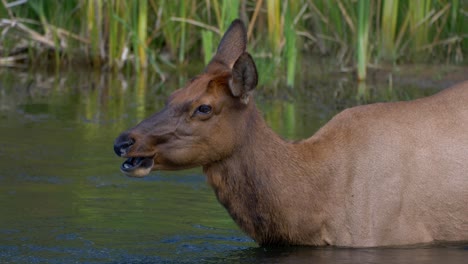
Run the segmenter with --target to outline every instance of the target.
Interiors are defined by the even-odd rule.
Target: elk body
[[[257,71],[253,60],[246,50],[246,33],[243,23],[236,19],[225,34],[214,57],[203,72],[169,97],[165,108],[119,136],[115,142],[114,148],[117,155],[127,158],[120,168],[126,175],[143,177],[153,170],[177,170],[201,166],[220,203],[224,206],[240,228],[261,245],[330,245],[360,247],[403,245],[441,241],[468,241],[468,81],[426,98],[405,102],[382,103],[355,107],[342,111],[310,138],[297,142],[288,142],[282,139],[269,128],[254,103],[252,92],[257,84]]]

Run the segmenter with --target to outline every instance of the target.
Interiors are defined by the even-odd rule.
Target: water
[[[468,257],[467,245],[421,246],[407,248],[363,249],[290,247],[286,248],[261,248],[240,231],[217,201],[199,169],[177,172],[156,172],[143,179],[134,179],[123,176],[118,168],[122,160],[115,156],[112,149],[113,140],[119,133],[163,106],[168,90],[181,86],[188,74],[173,78],[163,86],[150,76],[145,79],[80,72],[61,73],[57,75],[3,71],[0,76],[0,263],[264,263],[289,263],[304,262],[325,263],[464,263]],[[360,99],[356,97],[358,88],[344,77],[305,83],[294,92],[283,90],[267,90],[266,85],[257,95],[257,101],[269,124],[284,137],[294,139],[308,137],[335,114],[346,107],[366,102],[416,98],[434,93],[438,88],[419,88],[416,84],[390,88],[387,84],[368,86]]]

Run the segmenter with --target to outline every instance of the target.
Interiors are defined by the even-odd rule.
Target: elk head
[[[253,59],[246,51],[246,44],[247,40],[245,26],[240,20],[234,20],[222,39],[215,55],[203,73],[189,81],[184,88],[177,90],[170,95],[163,109],[117,137],[114,144],[114,150],[117,155],[126,159],[121,166],[121,170],[128,176],[141,177],[145,176],[152,170],[177,170],[206,165],[227,158],[240,145],[247,126],[248,113],[255,110],[253,100],[250,100],[252,90],[257,86],[257,71]]]

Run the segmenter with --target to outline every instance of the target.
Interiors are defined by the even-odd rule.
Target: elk
[[[246,52],[247,39],[244,23],[235,19],[223,37],[216,53],[202,73],[171,94],[163,109],[117,137],[114,144],[115,154],[126,159],[121,166],[121,171],[131,177],[144,177],[153,170],[179,170],[201,166],[219,202],[223,205],[240,228],[262,246],[275,245],[292,245],[364,247],[396,246],[422,243],[468,241],[468,81],[444,90],[433,96],[411,101],[370,104],[347,109],[336,115],[310,138],[294,142],[284,140],[269,128],[254,102],[253,90],[257,85],[257,70],[251,55]]]

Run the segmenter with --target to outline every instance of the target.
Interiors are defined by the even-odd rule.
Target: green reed
[[[270,45],[270,49],[271,49],[274,55],[279,54],[281,45],[282,33],[281,21],[280,2],[279,0],[270,0],[266,1],[267,7],[267,14],[268,32],[268,36]]]
[[[114,5],[110,6],[107,10],[108,14],[109,34],[108,41],[108,62],[110,67],[116,69],[122,69],[125,58],[125,52],[127,48],[128,40],[127,41],[129,14],[130,13],[126,12],[128,5],[127,1],[123,0],[115,0]]]
[[[187,26],[186,23],[181,23],[180,26],[180,40],[179,57],[178,55],[179,63],[180,63],[184,62],[185,58],[186,36],[186,30]],[[181,4],[179,8],[179,16],[182,17],[186,17],[187,15],[186,5],[182,4]]]
[[[396,38],[397,30],[398,12],[399,0],[385,0],[382,7],[381,22],[380,20],[381,26],[379,31],[380,39],[380,53],[381,57],[385,60],[393,61],[396,57]]]
[[[394,63],[399,62],[426,61],[435,57],[445,57],[449,55],[454,57],[453,62],[463,62],[463,53],[467,45],[467,36],[463,30],[463,26],[458,27],[466,17],[466,2],[463,8],[459,5],[459,1],[442,0],[438,1],[422,0],[409,1],[389,0],[376,0],[370,1],[370,9],[364,8],[367,0],[350,1],[340,0],[308,0],[312,16],[312,26],[319,29],[315,35],[317,42],[321,48],[323,53],[337,53],[337,64],[342,65],[356,65],[358,75],[362,75],[364,66],[368,62],[358,59],[367,54],[367,61],[377,64],[381,61]],[[360,49],[364,47],[360,44],[354,48],[349,45],[361,41],[367,30],[368,42],[366,51]],[[371,27],[365,31],[360,25],[360,20]],[[361,33],[356,32],[356,28],[361,29]],[[355,56],[356,62],[352,61]],[[458,56],[451,54],[462,54]]]
[[[147,66],[147,47],[146,43],[147,39],[147,30],[148,0],[139,0],[132,3],[138,5],[134,8],[135,12],[134,13],[137,31],[135,40],[134,47],[138,49],[138,54],[135,64],[138,65],[137,70],[141,68],[145,69]]]
[[[222,33],[226,31],[232,20],[239,18],[240,0],[227,0],[223,1],[213,0],[207,0],[207,7],[211,7],[205,10],[204,17],[199,16],[195,18],[198,21],[206,20],[199,26],[201,31],[202,48],[204,56],[204,62],[207,63],[210,61],[215,52],[216,46],[220,39]],[[206,27],[202,26],[206,24],[207,25],[216,25],[218,36],[219,37],[215,37],[215,32]]]
[[[213,10],[216,15],[218,27],[221,33],[228,29],[226,28],[230,25],[231,21],[239,17],[239,13],[240,1],[238,0],[225,0],[223,1],[212,1]]]
[[[77,62],[86,62],[93,67],[120,70],[128,68],[138,71],[150,66],[163,76],[161,66],[188,64],[198,60],[209,61],[222,35],[232,20],[239,17],[244,20],[249,31],[249,51],[256,57],[266,58],[280,69],[285,69],[286,82],[290,86],[294,86],[294,77],[300,68],[296,66],[301,54],[320,54],[334,57],[337,68],[345,70],[354,69],[362,80],[369,64],[412,62],[431,60],[464,63],[468,45],[466,29],[467,2],[456,0],[416,0],[412,1],[392,0],[270,0],[266,1],[238,0],[188,0],[184,1],[158,0],[127,1],[121,0],[77,0],[57,1],[52,5],[46,0],[31,0],[19,5],[9,6],[12,1],[0,0],[0,16],[5,19],[0,26],[1,35],[0,64],[17,60],[33,65],[51,62],[58,67]],[[24,49],[28,51],[20,56],[15,51]]]
[[[85,0],[86,12],[86,23],[85,25],[87,36],[90,42],[89,49],[90,58],[96,67],[100,67],[104,54],[100,53],[103,51],[101,48],[103,44],[103,15],[102,8],[103,10],[103,5],[102,1]]]
[[[357,42],[356,40],[357,45],[356,50],[357,50],[356,54],[357,58],[357,77],[359,81],[366,80],[366,69],[368,62],[369,33],[370,27],[369,22],[371,14],[370,13],[370,0],[358,0],[358,12],[357,35]]]
[[[213,31],[203,30],[201,31],[202,37],[202,43],[204,58],[204,63],[207,64],[208,64],[214,54],[214,44]]]
[[[431,17],[431,0],[414,0],[408,2],[409,6],[408,7],[409,25],[411,37],[412,46],[413,50],[429,43],[429,35],[430,25],[429,21]]]

